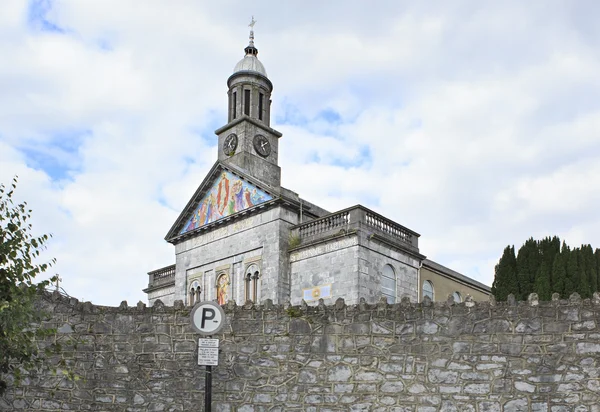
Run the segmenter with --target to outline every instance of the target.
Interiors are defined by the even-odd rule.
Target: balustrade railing
[[[418,249],[418,234],[362,206],[358,205],[353,207],[307,222],[292,227],[292,236],[297,236],[300,241],[309,241],[314,240],[334,234],[338,229],[358,230],[358,229],[380,234],[394,240],[402,242]]]
[[[148,271],[149,279],[149,286],[155,286],[167,283],[175,279],[175,264],[169,266],[149,272]]]
[[[297,227],[299,236],[302,238],[311,237],[323,233],[328,232],[339,227],[340,228],[347,226],[350,221],[350,212],[347,210],[322,217],[303,224]]]
[[[403,242],[408,243],[412,245],[413,238],[412,234],[400,225],[379,215],[375,214],[369,210],[365,210],[364,218],[364,222],[369,226],[379,230]]]

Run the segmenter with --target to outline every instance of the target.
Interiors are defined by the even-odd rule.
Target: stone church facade
[[[468,294],[479,300],[489,294],[489,287],[427,259],[419,250],[419,234],[363,206],[359,205],[332,213],[302,198],[296,193],[281,186],[281,170],[278,163],[279,144],[283,134],[270,127],[271,94],[273,86],[262,63],[258,59],[252,30],[244,58],[237,64],[228,80],[228,123],[214,132],[218,137],[218,159],[169,231],[165,239],[175,246],[175,264],[149,273],[149,285],[145,290],[151,305],[158,299],[170,306],[178,299],[189,305],[205,300],[215,300],[222,304],[232,300],[239,304],[270,299],[275,303],[290,302],[295,305],[304,300],[310,305],[321,299],[330,304],[341,297],[349,304],[357,304],[361,298],[372,304],[384,296],[392,304],[407,295],[414,302],[427,295],[434,300],[446,300],[448,296],[434,290],[451,291],[457,301]]]

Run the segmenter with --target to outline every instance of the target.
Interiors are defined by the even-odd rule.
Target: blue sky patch
[[[97,40],[96,43],[99,49],[103,51],[113,51],[113,46],[109,40],[104,38],[101,38]]]
[[[321,111],[316,117],[324,120],[329,123],[332,123],[337,124],[341,122],[341,117],[339,113],[330,108]]]
[[[352,158],[336,159],[331,163],[332,165],[342,167],[346,169],[353,168],[370,168],[372,161],[372,157],[370,149],[368,146],[362,146],[359,150],[358,154]]]
[[[49,20],[48,15],[53,6],[53,0],[31,0],[28,9],[28,23],[30,27],[41,31],[59,33],[66,33],[65,29],[60,27],[56,23]]]
[[[34,144],[24,145],[19,148],[26,156],[27,165],[35,169],[42,170],[53,180],[57,180],[70,179],[73,173],[79,170],[79,161],[77,155],[81,146],[86,138],[92,135],[92,130],[80,129],[78,130],[68,130],[52,133],[50,141]]]
[[[42,170],[53,180],[60,180],[69,179],[72,169],[63,164],[57,157],[50,153],[43,150],[43,148],[25,148],[20,150],[25,154],[27,165],[32,168],[38,170]]]
[[[209,146],[216,146],[218,142],[218,138],[213,132],[226,124],[226,113],[221,110],[211,110],[201,119],[200,126],[192,125],[189,129],[191,133],[198,136]]]

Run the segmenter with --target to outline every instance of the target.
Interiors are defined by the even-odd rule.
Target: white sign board
[[[195,305],[191,312],[191,323],[194,330],[203,335],[212,335],[217,333],[225,326],[225,313],[218,303],[210,301],[204,301],[206,302],[201,302]]]
[[[198,345],[198,365],[203,366],[218,366],[219,339],[215,339],[199,338]]]

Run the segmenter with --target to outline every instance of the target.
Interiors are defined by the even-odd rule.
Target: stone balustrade
[[[419,234],[361,205],[358,205],[353,207],[336,212],[330,214],[317,219],[302,223],[291,228],[291,237],[297,239],[298,244],[308,244],[334,236],[338,234],[346,234],[358,231],[360,230],[369,235],[379,236],[379,237],[418,251],[418,242]]]
[[[174,264],[149,272],[148,271],[149,281],[148,288],[154,288],[152,287],[162,286],[174,282],[175,278],[175,264]]]

